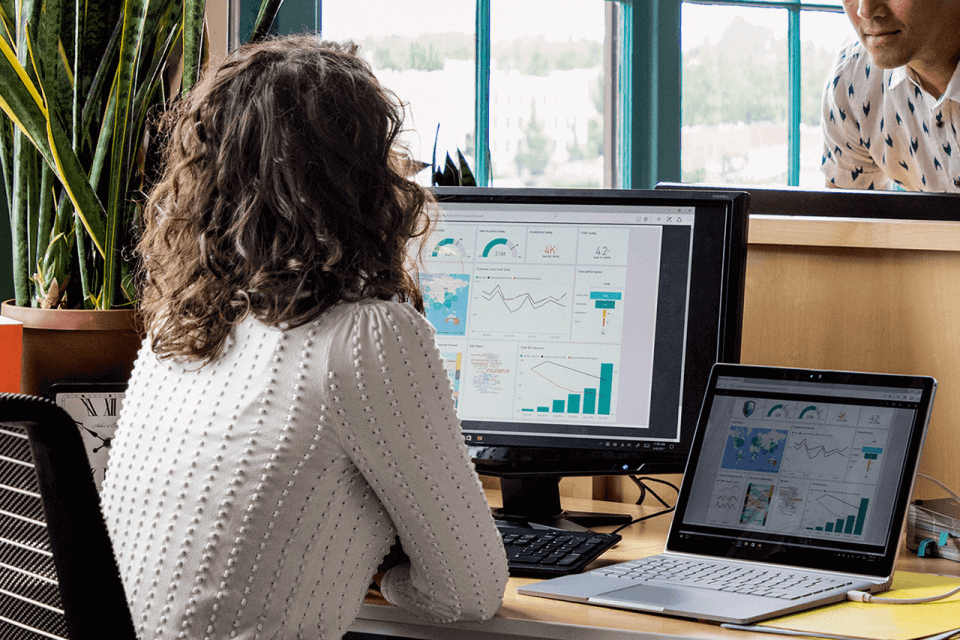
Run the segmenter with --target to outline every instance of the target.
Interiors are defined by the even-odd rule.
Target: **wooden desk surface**
[[[559,640],[622,640],[642,638],[759,638],[770,640],[771,635],[724,629],[715,624],[684,620],[670,617],[518,595],[516,589],[537,579],[511,577],[508,583],[502,606],[495,618],[483,623],[444,625],[431,624],[394,607],[375,594],[368,597],[352,630],[411,638],[471,640],[498,638],[549,638]],[[595,568],[661,552],[671,513],[634,525],[621,532],[624,539],[589,567]],[[639,506],[563,497],[563,508],[575,510],[632,513],[636,516],[657,512],[656,506]],[[897,568],[903,570],[950,575],[960,575],[960,564],[947,560],[921,559],[905,551]],[[491,505],[499,507],[499,492],[487,490]]]

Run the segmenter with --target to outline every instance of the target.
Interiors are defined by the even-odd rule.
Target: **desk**
[[[720,638],[772,640],[772,635],[723,629],[717,625],[667,617],[518,595],[516,589],[537,579],[511,577],[508,583],[502,607],[494,618],[486,622],[443,625],[427,622],[390,605],[377,595],[368,596],[351,630],[365,633],[438,640],[505,640],[513,638],[547,638],[557,640],[632,640],[668,637],[697,639]],[[597,560],[590,569],[661,552],[671,516],[662,516],[633,526],[621,532],[623,540]],[[636,516],[657,512],[656,506],[639,506],[564,497],[564,509],[631,513]],[[936,559],[921,559],[905,551],[897,568],[904,570],[960,576],[960,563]],[[492,506],[500,506],[499,492],[488,490],[488,498]]]

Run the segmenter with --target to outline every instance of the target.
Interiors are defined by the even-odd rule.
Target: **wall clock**
[[[59,383],[51,385],[48,393],[51,399],[71,416],[80,430],[87,452],[96,487],[99,491],[104,476],[126,389],[126,383]]]

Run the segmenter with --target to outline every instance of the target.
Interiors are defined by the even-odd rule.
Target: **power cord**
[[[939,595],[917,598],[900,598],[878,597],[866,592],[854,590],[847,593],[848,600],[867,603],[894,604],[916,604],[934,602],[948,598],[960,592],[960,586],[949,591]],[[960,505],[960,496],[938,480],[925,474],[918,473],[917,477],[923,478],[932,482],[937,485],[946,492]]]
[[[667,508],[652,514],[649,514],[633,520],[615,529],[612,533],[618,533],[628,527],[643,521],[673,512],[675,508],[675,504],[670,506],[652,487],[647,484],[649,482],[655,482],[665,485],[679,493],[679,488],[674,484],[664,480],[647,476],[628,476],[640,488],[640,495],[636,503],[637,505],[641,505],[645,500],[648,493],[654,497],[659,503]]]

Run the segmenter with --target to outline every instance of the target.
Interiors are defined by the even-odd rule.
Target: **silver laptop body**
[[[520,594],[721,622],[749,623],[846,599],[848,590],[879,592],[889,588],[937,383],[928,377],[717,364],[712,371],[664,552],[652,559],[640,559],[520,587]],[[652,562],[668,565],[648,569]]]

